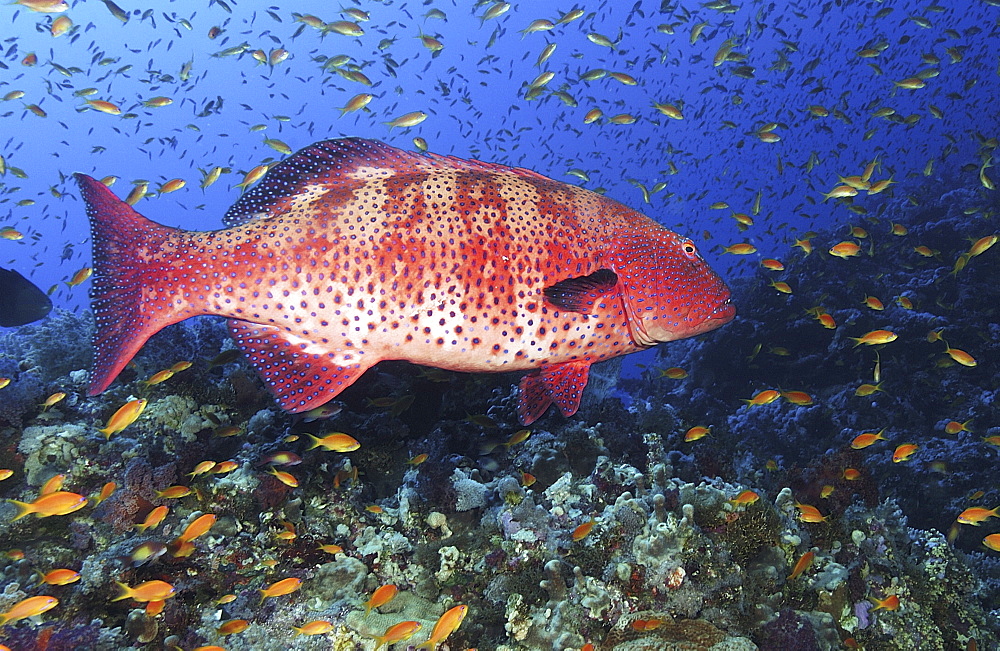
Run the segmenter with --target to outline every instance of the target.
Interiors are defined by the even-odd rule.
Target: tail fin
[[[178,230],[157,224],[145,218],[116,196],[101,182],[83,174],[74,175],[81,189],[91,227],[94,273],[90,296],[96,323],[94,342],[95,357],[88,396],[103,392],[148,339],[159,330],[190,315],[181,316],[167,299],[154,307],[147,304],[154,296],[143,297],[152,281],[150,277],[160,266],[156,258],[162,254],[163,244]]]
[[[122,600],[131,597],[133,593],[132,588],[126,584],[116,581],[115,582],[119,590],[119,594],[114,598],[109,601],[113,601],[111,602]]]
[[[12,499],[8,501],[17,507],[19,512],[11,521],[12,522],[20,519],[35,512],[34,504],[18,501]]]

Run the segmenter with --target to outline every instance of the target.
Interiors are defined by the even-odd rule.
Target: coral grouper
[[[91,396],[105,389],[150,336],[166,326],[197,315],[225,316],[234,340],[263,377],[284,409],[300,413],[327,402],[380,360],[401,360],[466,372],[532,370],[520,383],[519,415],[526,424],[540,417],[554,401],[566,416],[576,412],[591,363],[717,328],[734,318],[729,290],[700,256],[693,243],[639,213],[602,196],[522,169],[443,156],[411,154],[374,141],[351,138],[317,142],[271,168],[260,183],[229,208],[222,231],[196,232],[173,229],[147,220],[95,179],[77,173],[91,222],[96,272],[91,297],[97,323]]]

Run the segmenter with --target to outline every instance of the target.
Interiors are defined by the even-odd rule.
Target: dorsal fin
[[[401,150],[381,142],[359,138],[344,138],[322,141],[300,150],[288,158],[270,168],[261,181],[236,201],[222,219],[227,228],[236,226],[257,218],[272,216],[286,212],[294,201],[303,199],[302,194],[309,193],[311,201],[330,193],[343,194],[349,199],[354,190],[371,181],[403,174],[430,174],[436,171],[446,170],[511,174],[528,178],[549,180],[543,176],[529,170],[432,154],[426,155]]]

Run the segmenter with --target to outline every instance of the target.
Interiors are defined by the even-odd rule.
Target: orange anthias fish
[[[883,435],[885,430],[883,429],[876,433],[874,432],[865,433],[858,435],[852,439],[851,446],[853,449],[858,450],[866,448],[874,444],[878,441],[887,440]]]
[[[68,3],[64,0],[17,0],[12,4],[24,6],[34,12],[43,13],[59,13],[67,11],[69,7]]]
[[[875,608],[872,609],[872,612],[882,609],[893,611],[898,610],[900,602],[897,595],[891,595],[883,600],[875,597],[869,599],[875,604]]]
[[[265,588],[260,589],[261,597],[261,604],[267,598],[281,596],[293,593],[300,588],[302,581],[300,578],[293,577],[281,580],[271,584]]]
[[[803,554],[796,563],[791,573],[786,580],[793,580],[797,578],[810,567],[815,557],[815,552],[809,551]]]
[[[131,400],[117,410],[108,421],[105,428],[97,430],[105,435],[107,440],[113,434],[121,431],[136,421],[144,410],[147,404],[147,399],[140,399],[136,400]]]
[[[235,619],[227,621],[220,626],[216,630],[219,635],[226,636],[243,632],[249,627],[250,623],[248,620],[240,619]]]
[[[208,532],[210,528],[214,525],[217,516],[213,514],[204,514],[190,523],[180,535],[177,540],[181,542],[190,542]]]
[[[415,648],[418,649],[435,649],[437,645],[442,642],[452,633],[459,628],[468,611],[468,605],[458,605],[445,612],[437,621],[428,640]]]
[[[82,508],[86,505],[87,499],[83,496],[76,493],[61,491],[56,491],[40,497],[33,502],[27,503],[14,500],[8,500],[20,510],[12,521],[19,519],[33,513],[41,517],[47,517],[57,515],[66,515]]]
[[[983,507],[971,507],[962,512],[957,519],[958,523],[979,526],[984,521],[991,517],[1000,517],[1000,506],[993,509],[987,509]]]
[[[799,503],[795,503],[795,507],[799,510],[799,520],[808,523],[817,523],[824,522],[830,516],[823,516],[817,507],[810,505]]]
[[[768,389],[757,392],[751,399],[743,399],[743,401],[749,409],[749,407],[765,405],[775,401],[781,396],[781,392],[772,389]]]
[[[40,596],[29,597],[15,604],[8,610],[0,614],[0,627],[19,620],[41,614],[55,607],[60,602],[55,597],[44,595]]]
[[[139,524],[135,524],[134,527],[145,533],[148,529],[157,527],[165,518],[169,511],[168,506],[157,506],[150,511],[143,522]]]
[[[410,620],[411,621],[404,621],[389,627],[381,636],[372,636],[377,643],[373,651],[377,651],[385,646],[399,642],[406,641],[422,628],[422,625],[418,622]]]
[[[116,582],[119,589],[119,595],[110,601],[117,601],[131,598],[136,601],[143,602],[162,601],[173,596],[175,592],[175,588],[169,583],[159,580],[151,580],[138,585],[133,588],[121,582]]]
[[[736,505],[748,505],[757,502],[760,498],[759,494],[751,490],[744,490],[729,501]]]
[[[919,449],[918,445],[911,443],[905,443],[897,446],[893,453],[892,460],[894,463],[898,463],[906,461]]]
[[[519,168],[399,150],[379,142],[348,138],[317,143],[270,167],[265,176],[227,211],[222,231],[196,232],[163,227],[144,218],[97,180],[77,173],[92,227],[95,265],[91,300],[98,324],[90,396],[104,391],[152,334],[169,325],[197,315],[226,316],[235,343],[260,373],[284,410],[303,413],[328,402],[380,360],[404,359],[414,363],[463,372],[530,370],[520,384],[518,411],[523,424],[535,421],[554,403],[566,417],[576,412],[592,363],[715,329],[735,317],[728,288],[704,261],[691,241],[607,197]]]
[[[694,426],[687,430],[684,437],[685,442],[692,442],[708,436],[711,432],[711,428],[704,426]]]
[[[365,616],[367,617],[371,610],[386,604],[394,598],[398,592],[397,586],[392,584],[388,584],[382,586],[375,590],[373,594],[365,604]]]
[[[590,518],[590,520],[576,527],[573,531],[571,535],[572,540],[577,542],[582,540],[588,536],[597,522],[594,518]]]
[[[331,622],[324,620],[314,620],[300,627],[293,626],[292,628],[296,631],[296,635],[321,635],[333,630],[334,626]]]
[[[343,433],[335,432],[319,438],[310,434],[306,434],[311,438],[313,442],[311,446],[306,449],[310,450],[321,447],[329,451],[341,452],[342,453],[356,450],[360,448],[360,443],[355,439],[349,435]]]
[[[80,573],[71,569],[62,568],[53,570],[41,576],[40,584],[43,583],[51,585],[66,585],[78,581],[81,577]]]
[[[882,329],[869,332],[861,337],[848,337],[856,342],[854,347],[861,345],[878,345],[892,342],[897,339],[897,335],[890,331]]]

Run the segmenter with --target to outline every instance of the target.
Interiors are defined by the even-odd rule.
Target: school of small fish
[[[977,105],[973,97],[1000,97],[1000,0],[944,4],[846,2],[733,4],[727,1],[610,3],[406,2],[296,3],[270,6],[215,0],[195,5],[19,0],[0,8],[0,115],[12,128],[0,135],[0,251],[4,263],[34,278],[58,307],[82,308],[89,290],[98,302],[98,362],[91,394],[106,388],[151,333],[196,312],[226,315],[238,346],[259,370],[280,403],[312,423],[336,414],[325,404],[339,389],[315,391],[313,383],[345,387],[381,357],[468,371],[503,364],[530,372],[521,385],[520,417],[528,425],[554,403],[565,416],[575,413],[591,362],[619,353],[542,355],[545,332],[521,352],[495,332],[474,341],[502,348],[491,361],[459,362],[437,339],[460,334],[437,297],[418,291],[398,299],[398,309],[433,308],[413,327],[426,334],[425,351],[352,360],[345,349],[364,350],[344,327],[335,352],[319,322],[284,330],[236,317],[219,299],[169,300],[179,314],[109,335],[133,308],[115,293],[196,288],[179,272],[111,281],[111,262],[147,252],[144,237],[120,238],[93,261],[79,198],[88,198],[91,214],[150,215],[193,232],[198,273],[218,273],[216,254],[202,241],[224,222],[235,239],[275,235],[292,204],[344,190],[322,175],[323,148],[341,148],[353,181],[368,173],[369,191],[404,170],[420,169],[408,192],[423,183],[451,183],[477,201],[531,191],[540,214],[556,195],[654,219],[637,231],[635,257],[649,256],[653,229],[698,263],[698,293],[669,300],[706,303],[713,328],[733,317],[726,287],[708,268],[725,269],[724,277],[750,276],[783,297],[811,296],[810,320],[876,361],[873,375],[858,382],[859,398],[883,392],[879,353],[909,343],[892,326],[900,310],[918,310],[904,287],[870,286],[853,305],[835,305],[781,276],[790,261],[818,255],[834,275],[862,257],[879,259],[883,239],[911,237],[878,200],[889,196],[921,206],[915,184],[967,179],[977,191],[954,198],[971,221],[995,216],[998,137],[994,102]],[[240,466],[234,459],[208,459],[184,469],[185,483],[161,487],[126,535],[137,538],[123,566],[138,567],[195,555],[224,512],[192,514],[204,488]],[[630,276],[627,264],[611,268],[573,260],[578,272],[534,280],[510,276],[518,291],[545,294],[568,317],[545,326],[597,328],[592,305],[650,283],[649,275]],[[10,500],[24,536],[51,519],[79,517],[115,494],[117,476],[89,496],[64,475]],[[102,413],[93,434],[108,442],[141,420],[152,397],[197,361],[182,361],[129,384],[130,395]],[[36,566],[39,594],[3,606],[0,628],[57,609],[83,569]],[[420,635],[420,647],[434,649],[460,628],[469,608],[450,602],[433,626],[409,620],[360,632],[382,649]],[[130,584],[108,576],[107,600],[140,608],[153,620],[183,593],[183,575]],[[953,258],[912,240],[913,258],[947,270],[959,282],[968,265],[996,265],[998,234],[985,230]],[[874,423],[843,446],[905,464],[921,458],[921,447]],[[310,580],[263,561],[252,583],[261,604],[293,597]],[[976,341],[952,341],[947,328],[930,332],[926,341],[940,347],[935,363],[973,369],[982,362]],[[295,451],[275,450],[260,460],[258,475],[292,493],[300,488]],[[742,401],[746,411],[781,401],[798,407],[816,404],[810,392],[777,386],[758,389]],[[647,331],[627,304],[611,317],[627,347],[678,338]],[[343,456],[363,447],[350,433],[324,431],[299,453]],[[475,265],[498,272],[531,269],[516,254],[481,245]],[[1000,508],[975,505],[955,515],[951,537],[1000,518]],[[316,372],[295,362],[292,345],[336,356],[337,370]],[[406,586],[388,583],[357,599],[366,616],[391,602]],[[864,477],[864,470],[847,467],[818,493],[823,499]],[[681,433],[685,446],[713,441],[712,423],[690,422]],[[821,527],[831,516],[822,505],[795,503],[801,522]],[[398,416],[420,397],[373,398],[370,406]],[[878,614],[906,609],[906,599],[889,593],[867,597]],[[851,327],[855,309],[884,315],[884,327],[866,332]],[[786,574],[791,583],[810,573],[816,552],[805,548]],[[319,619],[294,625],[296,636],[326,636],[335,624]],[[291,544],[302,534],[292,521],[273,522],[275,544]],[[86,397],[53,386],[39,412]],[[591,516],[565,533],[578,544],[604,524]],[[942,430],[949,435],[986,430],[957,415]],[[335,475],[335,488],[359,482],[359,469],[347,462]],[[837,241],[815,244],[815,231],[834,223],[846,225]],[[219,638],[244,633],[250,621],[219,621]],[[213,435],[224,442],[243,433],[241,425],[220,422]],[[732,497],[733,508],[744,508],[762,497],[749,489]],[[779,346],[757,344],[750,356],[792,354]],[[253,307],[271,324],[288,316],[266,305]],[[105,241],[125,222],[108,220],[94,238]],[[359,304],[344,319],[364,318],[382,308]],[[685,381],[687,369],[660,369],[664,381]],[[983,537],[982,548],[1000,553],[1000,533]],[[634,621],[636,631],[657,630],[660,618]],[[221,367],[239,357],[236,349],[208,362]],[[509,449],[531,435],[522,429],[501,444]],[[496,428],[487,415],[469,415],[471,425]],[[332,556],[345,550],[327,541],[318,550]],[[25,553],[13,544],[0,546],[11,559]],[[283,249],[294,258],[320,244]],[[525,324],[501,317],[519,337]],[[0,469],[0,482],[18,475],[14,467]],[[408,461],[414,469],[428,459],[425,452]],[[1000,447],[1000,437],[986,436],[983,445]],[[188,237],[171,229],[163,241]],[[236,595],[216,595],[220,607]],[[0,392],[17,378],[0,378]]]

